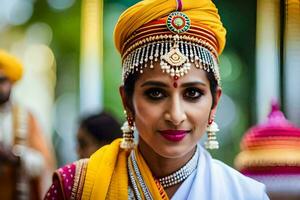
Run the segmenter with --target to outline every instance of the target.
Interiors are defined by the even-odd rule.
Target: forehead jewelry
[[[183,76],[188,73],[191,67],[191,63],[190,65],[187,55],[186,57],[183,53],[182,54],[179,48],[179,34],[183,33],[189,30],[190,26],[190,20],[186,14],[177,11],[175,12],[170,13],[166,21],[166,25],[168,29],[172,32],[177,34],[173,36],[173,45],[169,52],[161,56],[161,60],[160,65],[163,72],[168,74],[173,77],[174,81],[173,85],[176,89],[177,87],[177,82],[176,82],[179,78],[179,77]]]
[[[166,20],[163,19],[150,22],[144,26],[135,31],[122,46],[122,61],[123,69],[122,76],[124,82],[130,74],[137,73],[143,73],[146,68],[154,69],[154,62],[159,63],[163,73],[170,75],[174,80],[173,86],[177,88],[177,80],[188,73],[191,68],[191,63],[193,63],[197,69],[201,69],[213,73],[216,80],[220,85],[220,77],[217,56],[218,54],[216,50],[218,46],[213,32],[196,24],[192,25],[191,21],[187,15],[178,11],[176,11],[169,14]]]

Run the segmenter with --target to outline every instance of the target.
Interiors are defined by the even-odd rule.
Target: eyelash
[[[151,88],[145,91],[145,95],[151,100],[159,100],[165,97],[166,97],[166,96],[165,92],[161,89],[157,88]],[[158,94],[153,94],[155,93],[160,93]]]
[[[184,98],[191,100],[196,100],[200,98],[203,94],[203,91],[197,88],[187,88],[184,92]],[[192,96],[188,95],[189,92],[193,92],[194,94]]]
[[[151,100],[160,100],[167,96],[166,92],[163,90],[159,88],[151,88],[147,90],[146,90],[144,94]],[[184,90],[184,92],[183,97],[188,100],[193,101],[197,100],[198,99],[203,95],[203,91],[197,88],[188,88]],[[192,93],[193,91],[193,94],[192,95],[188,93]]]

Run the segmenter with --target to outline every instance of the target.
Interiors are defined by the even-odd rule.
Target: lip
[[[166,139],[173,142],[177,142],[183,140],[185,136],[190,132],[186,130],[163,130],[158,132]]]

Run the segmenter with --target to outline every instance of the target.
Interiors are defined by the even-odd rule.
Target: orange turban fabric
[[[19,60],[15,57],[5,51],[0,49],[0,72],[2,73],[9,78],[12,82],[16,82],[17,81],[22,77],[23,71],[23,67]]]
[[[176,0],[144,0],[129,8],[121,15],[117,24],[115,28],[114,35],[115,44],[118,51],[121,53],[122,46],[126,40],[130,37],[133,32],[143,25],[153,20],[157,20],[167,16],[172,12],[177,10],[176,9],[177,4]],[[220,55],[224,48],[226,39],[225,40],[226,31],[221,21],[219,16],[218,11],[214,4],[211,0],[182,0],[182,7],[181,12],[185,13],[189,17],[192,22],[202,25],[210,29],[215,35],[218,42],[218,47],[217,51],[219,55]]]

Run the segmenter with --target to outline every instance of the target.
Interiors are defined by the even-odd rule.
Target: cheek
[[[188,114],[188,118],[190,123],[193,124],[198,133],[199,130],[202,134],[205,130],[208,123],[210,112],[210,108],[208,105],[199,103],[200,104],[190,105],[188,107],[189,111],[187,112]]]
[[[0,93],[3,95],[8,96],[10,94],[11,88],[9,87],[4,87],[0,88]]]
[[[146,122],[149,121],[151,121],[152,115],[154,113],[151,113],[149,107],[145,101],[139,99],[136,101],[134,101],[135,118],[135,122],[137,126],[141,125],[143,126],[147,124]]]
[[[138,130],[141,135],[145,132],[149,132],[152,130],[156,129],[159,119],[161,119],[161,113],[160,113],[162,109],[159,109],[160,107],[156,105],[151,104],[141,97],[139,97],[134,101],[135,117],[135,123]]]
[[[3,86],[2,90],[7,92],[11,90],[11,85],[8,83],[7,83],[3,84],[2,88]]]
[[[95,144],[91,144],[88,149],[87,151],[89,151],[87,153],[91,155],[92,154],[98,150],[98,146]]]

